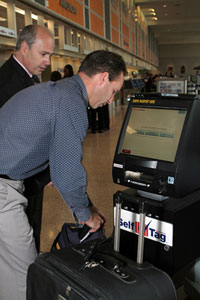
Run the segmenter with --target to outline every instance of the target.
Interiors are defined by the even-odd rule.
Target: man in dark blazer
[[[1,107],[15,94],[19,91],[34,84],[33,80],[18,62],[14,59],[13,55],[10,56],[10,57],[4,64],[0,69],[0,93],[1,91],[0,98],[0,107]]]
[[[43,70],[50,64],[50,56],[53,52],[54,48],[54,38],[50,31],[45,27],[38,25],[29,25],[24,28],[17,39],[16,52],[0,67],[0,108],[15,94],[21,90],[40,82],[37,75],[40,75]],[[43,188],[50,180],[49,172],[46,170],[36,176],[30,177],[24,181],[25,189],[24,193],[28,200],[27,217],[28,215],[29,222],[33,229],[37,249],[39,252],[40,246],[40,234],[41,228],[42,210]]]

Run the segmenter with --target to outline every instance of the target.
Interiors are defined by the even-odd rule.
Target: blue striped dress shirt
[[[75,76],[55,82],[48,82],[40,84],[24,89],[11,98],[0,110],[0,174],[6,174],[11,178],[17,180],[22,180],[35,174],[45,169],[49,163],[51,178],[53,183],[57,188],[68,205],[81,221],[87,220],[90,216],[89,203],[88,197],[86,191],[87,182],[86,173],[82,163],[82,145],[87,132],[88,124],[87,108],[88,104],[88,98],[85,86],[79,75]]]

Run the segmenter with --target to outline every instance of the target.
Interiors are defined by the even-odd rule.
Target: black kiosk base
[[[140,196],[136,190],[132,189],[128,189],[123,191],[119,191],[114,194],[114,207],[117,198],[121,196],[122,204],[120,226],[120,253],[132,259],[136,260],[137,247],[139,228],[139,216],[141,204],[145,205],[145,210],[146,214],[145,221],[145,227],[144,258],[144,262],[147,261],[169,274],[171,278],[179,278],[178,273],[181,272],[184,277],[184,272],[191,263],[200,256],[199,229],[200,231],[200,190],[193,193],[182,198],[170,198],[160,201],[151,200]],[[177,279],[177,285],[179,285],[178,280],[180,279]]]

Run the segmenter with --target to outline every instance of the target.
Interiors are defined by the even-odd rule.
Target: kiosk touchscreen
[[[135,94],[131,96],[119,138],[113,162],[113,179],[115,183],[133,188],[149,195],[159,195],[159,197],[178,197],[186,195],[200,188],[200,98],[196,96],[172,94],[165,95],[156,93],[158,94]]]

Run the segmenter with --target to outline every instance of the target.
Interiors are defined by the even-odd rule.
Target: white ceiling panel
[[[147,19],[148,24],[152,29],[158,41],[158,44],[162,44],[199,43],[200,45],[200,0],[141,0],[136,0],[135,3],[140,6],[143,12]],[[148,14],[148,8],[152,8],[155,10],[156,16],[159,19],[156,21],[152,20]]]

